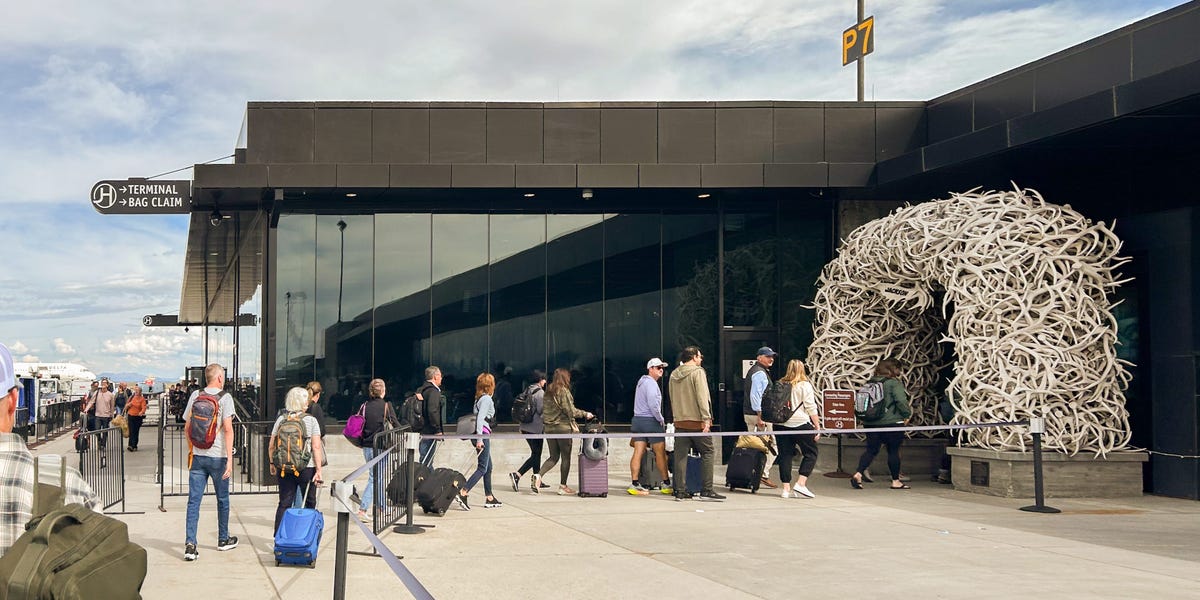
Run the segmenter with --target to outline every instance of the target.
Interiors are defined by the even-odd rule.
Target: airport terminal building
[[[1127,397],[1135,444],[1157,452],[1146,469],[1146,492],[1200,499],[1200,461],[1184,458],[1200,451],[1200,363],[1200,213],[1194,175],[1200,168],[1200,3],[1195,1],[935,99],[916,102],[809,102],[799,101],[504,103],[462,102],[251,102],[233,164],[197,164],[179,322],[206,323],[206,356],[245,374],[259,369],[261,414],[273,414],[288,386],[321,381],[334,414],[345,418],[369,378],[384,378],[394,399],[416,388],[426,365],[440,365],[455,414],[470,411],[475,374],[489,369],[518,392],[534,370],[571,369],[578,406],[615,425],[630,422],[634,388],[651,356],[672,361],[685,344],[702,348],[720,426],[741,429],[742,364],[762,344],[802,359],[813,336],[811,304],[817,275],[848,231],[897,207],[976,188],[1036,188],[1052,203],[1069,204],[1093,220],[1116,221],[1133,281],[1119,289],[1120,356],[1136,364]],[[231,327],[240,313],[256,315],[253,326]]]

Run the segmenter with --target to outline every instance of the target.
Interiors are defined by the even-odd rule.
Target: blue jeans
[[[419,461],[427,467],[432,468],[433,458],[440,440],[432,439],[422,439],[419,443],[418,452],[419,450]]]
[[[230,538],[228,526],[230,504],[229,497],[229,480],[222,477],[226,468],[227,458],[216,458],[197,455],[193,457],[192,464],[189,473],[189,491],[186,518],[186,543],[196,544],[196,540],[200,506],[209,478],[213,481],[217,499],[218,529],[218,541]]]
[[[372,504],[376,471],[380,468],[379,465],[384,461],[380,461],[380,463],[376,463],[372,468],[368,469],[368,480],[365,488],[360,496],[360,509],[364,511],[369,510]],[[375,456],[375,449],[372,447],[362,447],[365,461],[369,463]]]
[[[483,448],[479,453],[477,459],[477,468],[466,482],[463,489],[469,492],[480,479],[483,478],[484,488],[486,496],[493,496],[492,483],[492,474],[493,466],[490,457],[490,440],[485,438],[483,441]],[[475,442],[471,440],[467,440],[474,446]]]

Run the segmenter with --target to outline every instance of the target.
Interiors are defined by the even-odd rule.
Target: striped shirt
[[[33,466],[34,456],[27,448],[22,438],[12,433],[0,433],[0,556],[4,555],[25,531],[25,526],[32,517],[34,479]],[[102,512],[102,501],[75,468],[68,466],[63,501],[68,504],[79,503],[96,512]],[[59,486],[62,457],[45,455],[39,462],[39,479],[43,483]]]

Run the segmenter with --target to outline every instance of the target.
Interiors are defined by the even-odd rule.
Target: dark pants
[[[868,432],[866,439],[866,449],[859,460],[856,472],[861,473],[867,469],[878,453],[882,445],[886,445],[888,452],[888,465],[892,481],[898,480],[900,476],[900,447],[904,439],[904,432]]]
[[[531,451],[530,457],[521,465],[517,472],[518,474],[523,476],[526,472],[534,470],[538,468],[541,462],[541,457],[543,448],[544,440],[540,439],[526,439]]]
[[[297,494],[307,487],[304,503],[305,508],[316,508],[317,500],[317,493],[316,486],[311,483],[315,474],[315,467],[309,467],[300,470],[298,476],[289,471],[279,477],[279,502],[275,516],[274,531],[278,531],[279,526],[286,510],[293,507]]]
[[[490,455],[490,440],[486,439],[482,440],[483,446],[477,457],[477,468],[464,485],[463,489],[469,492],[480,479],[483,479],[485,494],[489,497],[493,497],[492,482],[492,475],[493,467]],[[474,446],[475,442],[471,440],[467,440]]]
[[[792,476],[791,470],[794,458],[798,453],[802,455],[802,459],[798,468],[798,474],[805,477],[809,477],[814,469],[818,459],[818,446],[814,435],[785,435],[776,437],[779,447],[780,478],[782,483],[790,483]],[[775,424],[774,429],[778,431],[814,430],[811,422],[796,428]]]
[[[109,428],[111,423],[112,417],[101,417],[97,416],[95,419],[95,423],[94,430],[103,430]],[[102,450],[107,447],[107,439],[108,435],[105,431],[104,433],[99,434],[97,442]]]
[[[571,454],[573,439],[552,439],[546,440],[548,443],[549,455],[547,459],[540,468],[538,474],[543,477],[556,464],[558,464],[561,457],[560,476],[560,486],[566,486],[570,474],[571,464]]]
[[[129,448],[136,450],[138,447],[140,430],[145,419],[145,416],[130,416],[127,417],[130,430],[129,441]]]
[[[675,448],[674,483],[674,489],[681,493],[686,493],[687,487],[686,479],[687,469],[687,458],[691,450],[696,451],[702,457],[701,465],[702,491],[713,492],[713,472],[715,457],[715,451],[712,437],[706,436],[696,437],[676,437]],[[676,430],[682,434],[685,430]]]
[[[433,460],[439,440],[431,439],[422,439],[419,443],[418,449],[419,457],[419,462],[432,469],[433,467]]]

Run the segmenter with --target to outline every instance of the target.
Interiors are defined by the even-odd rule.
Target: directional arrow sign
[[[191,180],[161,180],[131,179],[122,181],[102,181],[95,184],[91,191],[90,200],[96,210],[102,214],[188,214],[191,210]]]
[[[835,390],[827,389],[822,391],[823,415],[823,429],[853,429],[855,425],[855,419],[853,414],[854,400],[854,392],[847,390]]]

